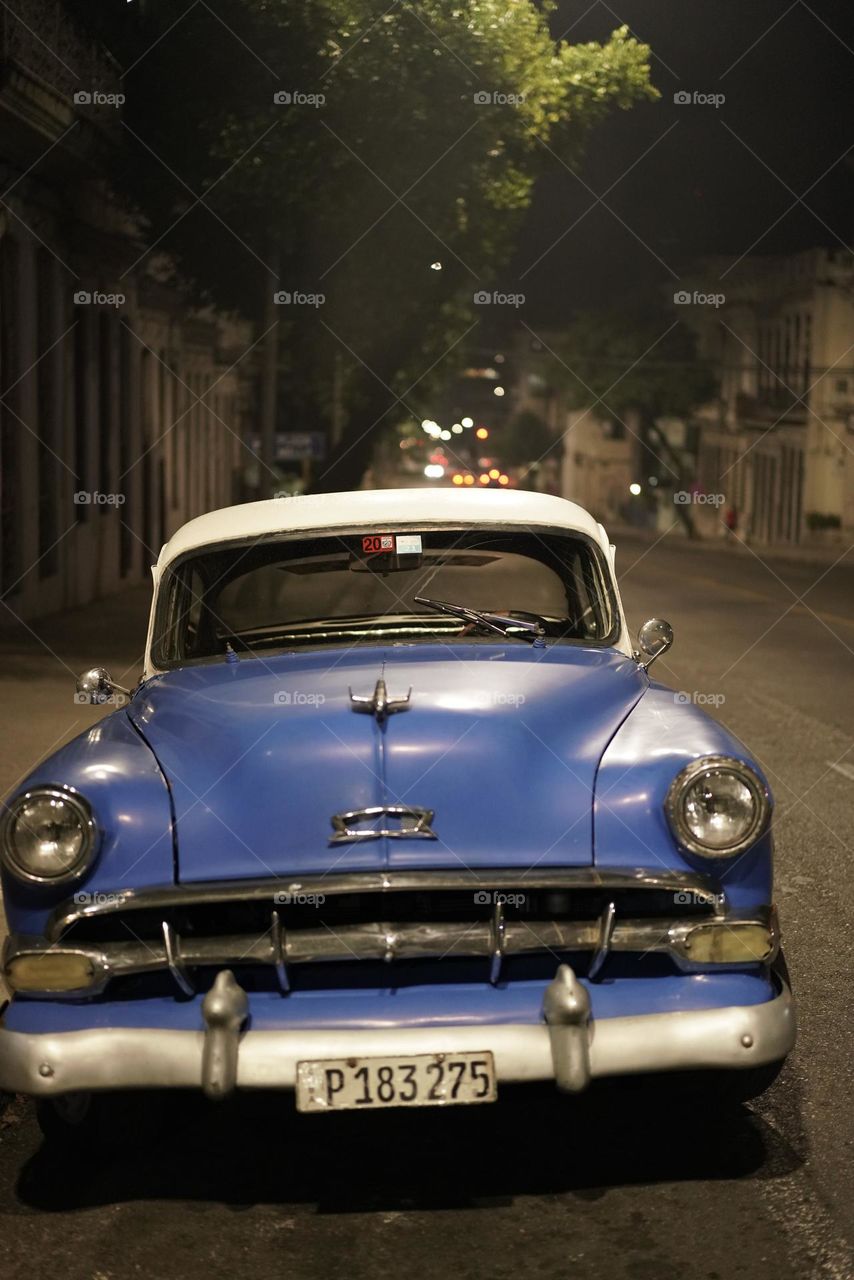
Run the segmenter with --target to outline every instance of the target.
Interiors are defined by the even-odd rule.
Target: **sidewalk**
[[[631,540],[651,545],[655,544],[672,547],[678,544],[693,552],[718,552],[722,554],[788,562],[831,566],[848,558],[848,565],[854,566],[854,556],[850,556],[854,543],[841,539],[837,542],[823,546],[804,546],[785,544],[748,543],[740,534],[736,537],[701,537],[689,540],[681,524],[665,532],[635,527],[630,525],[608,524],[606,528],[612,542],[619,547],[622,542]]]
[[[144,651],[152,589],[146,585],[131,588],[77,608],[27,621],[18,618],[11,607],[0,605],[0,679],[13,673],[19,678],[32,678],[43,670],[47,674],[51,666],[66,664],[75,675],[85,668],[97,665],[116,668],[110,673],[122,684],[122,672],[136,678]]]

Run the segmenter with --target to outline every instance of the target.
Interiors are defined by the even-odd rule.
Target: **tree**
[[[522,466],[537,462],[549,452],[554,443],[554,439],[546,423],[541,416],[531,410],[522,410],[513,417],[501,435],[500,443],[501,457],[504,464],[508,466]]]
[[[605,44],[570,45],[552,38],[547,24],[552,2],[490,0],[453,7],[447,0],[412,0],[390,7],[382,0],[220,0],[191,8],[177,24],[172,0],[148,0],[142,19],[122,28],[120,61],[133,64],[126,87],[130,150],[125,182],[150,219],[153,239],[173,253],[204,296],[268,322],[279,337],[286,403],[300,408],[303,427],[329,421],[335,353],[344,354],[340,386],[348,414],[340,444],[320,482],[324,488],[356,484],[369,460],[375,433],[412,411],[430,368],[445,363],[475,319],[473,293],[489,284],[508,253],[537,176],[557,155],[577,159],[592,126],[609,111],[655,95],[649,84],[648,51],[622,28]],[[273,290],[323,294],[326,302],[315,308],[270,308]],[[290,103],[274,102],[275,92],[291,94]]]
[[[686,418],[717,394],[718,382],[710,365],[697,357],[695,334],[664,307],[656,305],[628,306],[622,309],[578,315],[553,348],[556,359],[555,379],[568,406],[579,410],[596,406],[596,413],[611,417],[632,431],[631,419],[637,423],[639,446],[650,468],[659,471],[659,480],[675,489],[687,490],[693,481],[693,459],[686,450],[675,449],[659,424],[664,418]],[[691,538],[697,535],[689,505],[678,503],[673,508]]]

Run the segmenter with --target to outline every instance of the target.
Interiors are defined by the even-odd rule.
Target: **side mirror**
[[[640,661],[641,667],[646,671],[654,661],[672,646],[674,638],[672,627],[666,620],[654,618],[647,621],[640,627],[638,634],[638,660],[645,657],[646,661]]]
[[[94,667],[82,673],[78,678],[76,684],[77,696],[76,700],[82,703],[101,705],[113,699],[113,694],[121,694],[130,699],[130,691],[114,682],[106,669],[99,667]]]

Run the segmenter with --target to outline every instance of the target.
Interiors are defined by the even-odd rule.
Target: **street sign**
[[[322,431],[277,431],[275,435],[275,463],[306,460],[321,461],[326,457],[327,450],[326,433]],[[261,453],[261,436],[254,433],[249,442],[254,453]]]

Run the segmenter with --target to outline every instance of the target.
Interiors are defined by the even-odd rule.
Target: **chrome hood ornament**
[[[384,679],[380,678],[376,683],[373,693],[369,695],[356,695],[349,689],[350,704],[354,710],[374,715],[378,723],[383,724],[388,716],[394,713],[408,709],[412,692],[411,686],[405,697],[390,699]]]

